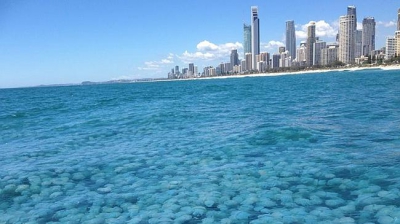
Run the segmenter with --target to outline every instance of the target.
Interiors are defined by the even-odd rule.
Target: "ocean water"
[[[400,223],[400,71],[362,71],[264,77],[81,86],[8,89],[0,89],[0,223]]]

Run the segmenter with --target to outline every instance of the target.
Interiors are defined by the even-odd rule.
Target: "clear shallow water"
[[[400,71],[376,71],[338,72],[290,76],[107,85],[11,89],[0,89],[0,223],[126,223],[369,223],[400,223]]]

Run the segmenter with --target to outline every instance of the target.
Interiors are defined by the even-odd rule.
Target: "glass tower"
[[[252,65],[253,69],[257,68],[257,62],[256,55],[259,55],[260,51],[260,41],[259,24],[258,11],[258,7],[256,6],[252,6],[251,9],[252,16],[251,21],[252,21],[251,28],[252,34],[251,32],[251,36],[252,42],[251,40],[252,50]]]
[[[311,66],[313,66],[314,60],[313,55],[314,57],[314,44],[316,41],[316,26],[315,22],[311,22],[309,26],[308,27],[308,32],[306,50],[306,65],[310,67]]]
[[[245,58],[247,53],[251,53],[251,25],[248,25],[244,24],[243,28],[244,36],[244,40],[243,44],[244,50],[244,58]]]
[[[368,18],[364,18],[362,24],[363,24],[362,39],[362,54],[365,56],[370,55],[370,52],[374,50],[375,50],[375,29],[376,23],[374,18],[372,17],[366,17]]]
[[[296,57],[296,43],[295,28],[294,21],[292,20],[286,22],[286,50],[289,51],[289,55],[291,56],[291,60],[294,60]]]

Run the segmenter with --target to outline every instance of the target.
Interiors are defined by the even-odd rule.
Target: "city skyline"
[[[20,2],[2,0],[2,15],[0,24],[3,32],[0,36],[0,50],[6,53],[0,54],[0,87],[32,86],[41,84],[78,83],[85,81],[104,81],[114,79],[164,77],[173,66],[187,67],[189,63],[194,63],[200,68],[210,65],[215,65],[229,60],[230,49],[237,48],[240,60],[244,58],[243,45],[243,23],[249,24],[249,9],[256,4],[259,8],[260,28],[260,52],[276,53],[279,46],[285,46],[285,21],[295,20],[295,33],[298,47],[306,39],[309,21],[316,21],[316,35],[328,43],[334,42],[338,30],[339,16],[345,14],[346,3],[339,4],[324,0],[317,5],[295,3],[278,14],[274,14],[274,10],[282,4],[278,1],[272,1],[267,4],[263,1],[255,1],[247,3],[235,1],[226,9],[234,14],[223,21],[213,18],[219,18],[218,9],[221,3],[209,1],[190,3],[178,1],[156,3],[146,2],[137,3],[121,2],[111,5],[106,2],[54,2],[50,4],[46,1]],[[364,17],[374,17],[376,22],[376,49],[385,46],[387,36],[392,36],[397,27],[398,3],[391,1],[380,4],[374,1],[354,1],[350,4],[357,6],[358,25]],[[195,8],[202,12],[198,17],[183,10],[173,14],[173,6],[178,4],[182,9]],[[148,8],[154,9],[154,19],[148,20],[145,13]],[[195,25],[196,29],[187,28]]]

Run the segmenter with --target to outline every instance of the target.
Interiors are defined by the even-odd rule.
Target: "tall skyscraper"
[[[398,10],[398,17],[397,26],[397,30],[400,30],[400,7]]]
[[[362,24],[363,24],[362,43],[362,54],[365,56],[370,55],[370,52],[374,50],[375,50],[375,29],[376,23],[374,18],[372,17],[366,17],[368,18],[364,18]]]
[[[292,20],[286,22],[286,50],[289,51],[289,55],[291,56],[291,60],[294,60],[296,57],[296,43],[295,28],[294,21]]]
[[[251,40],[252,54],[252,68],[255,69],[257,68],[257,64],[256,55],[259,55],[260,51],[260,41],[259,24],[258,11],[258,7],[256,6],[252,6],[251,9],[252,16],[251,19],[252,24],[251,25],[251,36],[252,42]]]
[[[192,75],[194,72],[194,64],[193,63],[189,63],[189,66],[188,70]]]
[[[347,15],[354,15],[354,18],[356,18],[356,7],[354,6],[348,6],[347,9]]]
[[[245,57],[246,65],[246,71],[251,71],[253,69],[252,66],[252,53],[246,53]]]
[[[339,18],[339,44],[338,57],[339,61],[344,62],[342,63],[350,64],[354,63],[355,53],[355,33],[357,25],[356,12],[356,8],[353,6],[349,6],[347,10],[348,14]]]
[[[247,53],[251,53],[252,48],[251,45],[252,38],[251,37],[251,25],[248,25],[244,24],[243,26],[244,40],[243,44],[244,50],[244,59]]]
[[[313,65],[321,65],[321,50],[326,48],[326,42],[320,40],[316,40],[314,44],[313,45]]]
[[[279,54],[273,54],[272,57],[272,68],[279,68],[279,64],[281,55]]]
[[[302,41],[299,48],[297,48],[296,53],[296,60],[300,65],[301,66],[305,66],[306,58],[306,43]]]
[[[397,31],[395,33],[395,37],[394,35],[395,41],[395,56],[400,56],[400,7],[398,10],[398,16],[397,27]]]
[[[315,30],[316,26],[315,27],[315,22],[311,22],[309,26],[308,27],[306,49],[306,66],[310,66],[309,67],[313,65],[313,61],[314,44],[316,40]]]
[[[395,56],[399,57],[400,55],[400,30],[398,31],[396,31],[395,34],[395,38],[396,42],[395,46],[396,46]]]
[[[354,57],[356,58],[360,58],[362,54],[362,41],[363,31],[361,30],[356,30],[355,33],[355,50]]]
[[[224,63],[225,68],[225,72],[228,73],[230,73],[232,71],[232,67],[233,67],[230,62],[225,62],[227,63]]]
[[[232,68],[233,71],[233,67],[237,65],[239,65],[239,60],[238,56],[237,49],[233,49],[231,52],[230,59],[230,64]]]
[[[269,67],[270,54],[266,52],[261,52],[260,55],[260,60],[261,62],[265,62],[265,69],[268,69]]]

